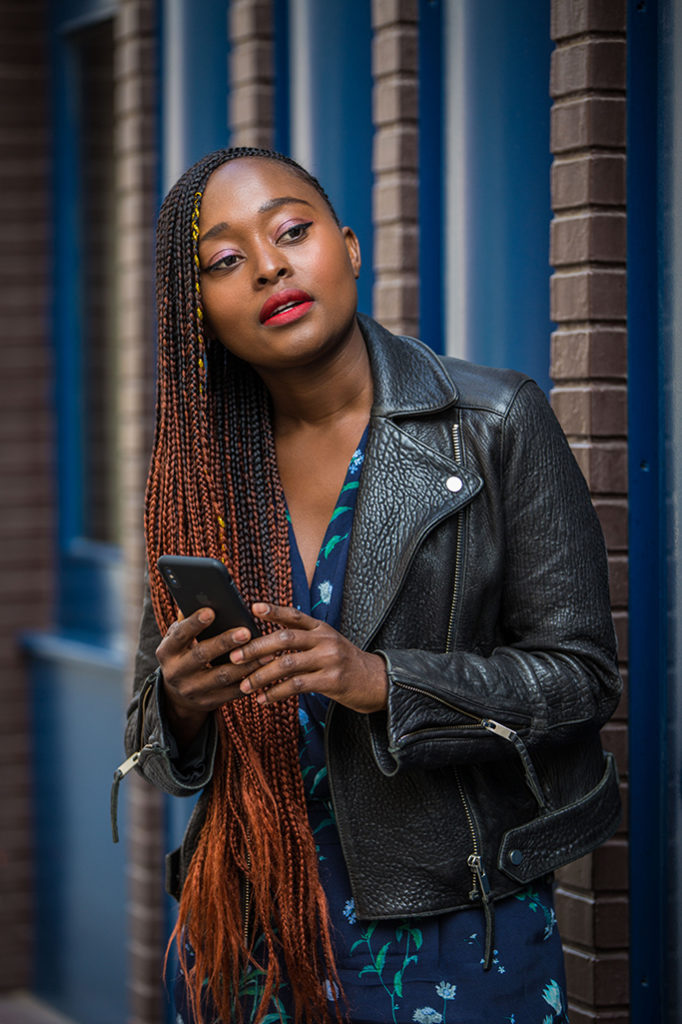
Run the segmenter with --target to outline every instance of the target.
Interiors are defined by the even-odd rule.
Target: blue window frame
[[[112,280],[113,202],[113,41],[111,17],[116,5],[103,2],[71,2],[51,6],[52,20],[55,137],[54,192],[55,197],[54,294],[55,379],[57,423],[58,545],[56,626],[61,633],[85,642],[116,646],[122,629],[119,554],[117,544],[113,430],[114,418],[111,360],[113,356]]]
[[[444,142],[446,210],[444,215],[446,268],[445,295],[447,350],[486,365],[511,367],[530,374],[546,391],[549,386],[549,253],[547,225],[550,219],[550,101],[548,89],[551,48],[549,19],[550,5],[524,0],[511,4],[492,0],[464,0],[444,7],[445,59],[445,127]]]

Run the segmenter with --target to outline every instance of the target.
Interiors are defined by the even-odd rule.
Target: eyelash
[[[289,241],[296,242],[300,240],[306,236],[309,228],[312,226],[313,222],[303,222],[302,223],[293,225],[287,229],[277,238],[277,242],[279,242],[286,238],[286,236],[291,234],[292,231],[298,231],[301,233],[294,238],[290,238]]]
[[[298,242],[307,236],[307,232],[314,222],[311,221],[293,225],[285,230],[276,240],[277,244],[284,241],[284,244]],[[231,253],[221,257],[205,268],[205,272],[210,273],[216,271],[220,271],[231,270],[241,258],[239,254]],[[287,238],[293,232],[300,232],[296,236]],[[227,263],[228,260],[233,260],[236,262]]]

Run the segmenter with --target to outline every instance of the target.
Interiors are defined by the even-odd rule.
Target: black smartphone
[[[178,608],[186,618],[202,607],[210,607],[215,613],[215,620],[199,634],[202,640],[213,637],[229,629],[245,626],[251,631],[252,636],[260,635],[261,631],[238,591],[226,566],[217,559],[206,557],[163,555],[157,561],[158,568]],[[228,654],[214,660],[211,664],[220,664],[228,660]]]

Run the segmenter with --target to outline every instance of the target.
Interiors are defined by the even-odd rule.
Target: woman
[[[146,527],[150,578],[126,742],[144,776],[175,795],[202,792],[181,849],[169,858],[169,889],[179,897],[179,1021],[446,1021],[567,1021],[562,956],[552,905],[551,872],[609,837],[620,819],[614,759],[603,754],[597,735],[620,695],[602,536],[582,477],[539,388],[519,374],[439,358],[414,339],[397,338],[355,310],[361,251],[353,231],[341,226],[321,186],[298,165],[270,151],[241,149],[213,153],[188,171],[163,203],[158,234],[159,385],[156,435],[148,485]],[[264,630],[257,638],[241,627],[210,640],[197,639],[213,616],[208,608],[178,622],[155,565],[163,553],[209,555],[224,560]]]

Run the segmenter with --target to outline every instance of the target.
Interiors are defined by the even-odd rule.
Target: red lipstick
[[[298,319],[307,313],[314,301],[312,297],[304,291],[297,289],[285,289],[270,296],[262,306],[259,316],[260,323],[286,324]]]

